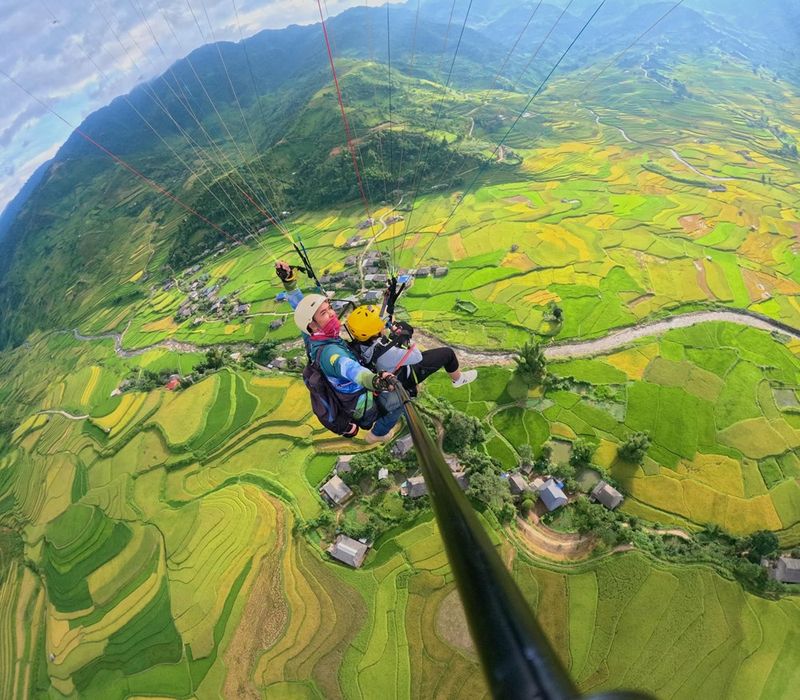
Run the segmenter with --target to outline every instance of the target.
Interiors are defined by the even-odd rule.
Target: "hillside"
[[[424,348],[453,343],[464,367],[478,367],[477,381],[457,389],[441,371],[425,382],[416,406],[430,419],[469,486],[466,494],[572,679],[587,694],[628,688],[671,699],[791,700],[800,678],[798,587],[772,580],[759,559],[800,553],[800,90],[793,8],[704,0],[677,8],[645,38],[617,56],[675,3],[609,1],[533,101],[532,96],[597,5],[576,0],[528,69],[524,70],[564,7],[542,3],[512,57],[507,54],[536,4],[475,0],[446,86],[465,7],[429,1],[391,8],[392,71],[386,65],[386,8],[354,8],[330,20],[338,74],[373,224],[366,220],[319,26],[262,32],[240,44],[201,47],[156,79],[89,117],[81,128],[202,215],[193,216],[73,135],[29,193],[9,233],[15,245],[0,261],[0,634],[0,697],[482,698],[488,695],[428,498],[403,495],[420,469],[413,451],[403,457],[328,433],[315,421],[301,376],[303,351],[272,265],[276,258],[299,262],[291,242],[302,240],[317,271],[337,299],[381,289],[370,275],[414,268],[418,275],[397,307]],[[370,543],[363,566],[355,569],[332,559],[328,549],[340,533]],[[531,339],[541,343],[547,372],[531,382],[514,369],[517,350]],[[354,494],[344,505],[333,505],[319,493],[343,455],[358,455],[341,475]],[[571,502],[549,513],[531,484],[550,475],[561,482]],[[613,512],[586,498],[602,477],[625,499]],[[637,459],[625,447],[642,432],[648,436]],[[509,473],[530,484],[520,495],[509,488]]]

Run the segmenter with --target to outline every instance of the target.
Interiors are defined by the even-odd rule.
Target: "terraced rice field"
[[[136,369],[192,371],[207,345],[296,339],[291,323],[269,331],[269,320],[288,312],[263,250],[243,246],[203,263],[202,273],[229,279],[219,291],[253,305],[247,319],[174,322],[186,293],[143,286],[143,248],[97,296],[104,301],[81,321],[81,333],[121,336],[79,340],[72,331],[32,334],[25,346],[0,353],[0,405],[14,426],[0,447],[0,697],[74,696],[92,698],[173,697],[478,698],[487,695],[432,513],[423,509],[410,526],[380,538],[360,571],[331,562],[312,522],[323,514],[335,518],[316,491],[339,454],[365,448],[327,435],[311,417],[307,392],[297,376],[227,367],[184,391],[110,393]],[[448,276],[419,278],[401,300],[401,317],[448,340],[476,348],[512,350],[535,333],[558,340],[596,338],[641,321],[704,308],[745,308],[800,327],[800,237],[796,163],[777,155],[772,133],[751,123],[765,109],[791,123],[800,103],[785,83],[752,79],[739,63],[709,64],[675,68],[688,83],[695,69],[714,79],[696,82],[703,107],[659,99],[659,115],[642,114],[641,100],[664,88],[626,72],[593,110],[573,106],[575,83],[558,77],[508,143],[524,161],[469,193],[440,233],[461,193],[431,190],[416,200],[415,226],[398,221],[373,244],[376,250],[398,243],[396,266],[447,264]],[[483,422],[489,435],[484,449],[509,470],[517,464],[519,446],[529,443],[537,456],[547,440],[589,438],[598,445],[595,459],[626,491],[625,513],[694,530],[712,522],[739,536],[769,528],[787,549],[800,543],[800,343],[756,329],[710,322],[643,339],[600,356],[550,363],[549,372],[572,382],[570,389],[528,391],[505,367],[481,367],[478,381],[457,391],[443,375],[430,378],[425,387]],[[487,515],[487,530],[540,619],[555,649],[583,691],[598,692],[625,686],[669,698],[793,699],[799,683],[800,610],[796,598],[759,599],[706,566],[669,565],[630,551],[566,567],[533,559]],[[345,243],[364,214],[354,203],[335,211],[303,212],[295,218],[320,270],[344,270]],[[618,460],[617,446],[635,430],[648,430],[653,442],[641,467]],[[110,303],[124,280],[142,293],[127,307]],[[498,92],[479,99],[501,110],[521,96]],[[276,258],[293,254],[283,238],[269,241]],[[561,324],[546,320],[553,302],[564,310]]]
[[[482,370],[483,378],[465,392],[448,387],[448,381],[437,376],[428,381],[433,391],[451,400],[459,409],[478,416],[486,415],[486,398],[493,399],[500,408],[491,410],[492,437],[486,451],[510,467],[516,463],[516,456],[508,450],[529,443],[536,453],[550,437],[590,437],[601,444],[596,460],[621,482],[629,496],[623,508],[652,520],[696,527],[713,521],[734,534],[745,534],[759,528],[775,530],[787,547],[799,543],[800,491],[797,452],[800,447],[800,419],[790,406],[778,406],[775,391],[800,384],[800,360],[793,349],[762,331],[715,323],[670,331],[656,341],[644,338],[633,346],[601,357],[552,363],[549,369],[558,376],[573,378],[588,387],[583,394],[566,391],[549,391],[544,399],[531,395],[523,408],[512,390],[510,371],[500,368]],[[641,468],[617,460],[615,446],[633,431],[648,430],[653,443]],[[489,394],[484,381],[496,385]],[[598,390],[605,398],[592,398]]]
[[[800,670],[793,661],[799,605],[792,597],[776,604],[744,593],[738,585],[720,577],[705,567],[669,567],[654,562],[639,553],[607,557],[595,564],[567,569],[544,569],[518,558],[513,571],[531,600],[536,601],[537,614],[556,650],[583,692],[596,692],[621,686],[639,689],[661,697],[697,698],[704,695],[730,697],[786,697]]]

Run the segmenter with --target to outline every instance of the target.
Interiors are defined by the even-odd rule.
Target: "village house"
[[[453,473],[453,476],[460,488],[464,491],[468,488],[469,484],[469,478],[464,471],[458,471]]]
[[[390,449],[390,452],[394,457],[399,459],[405,456],[413,447],[413,440],[411,434],[406,434],[397,439]]]
[[[622,494],[602,479],[592,491],[590,495],[590,499],[600,503],[612,511],[621,504],[624,499]]]
[[[336,464],[334,468],[335,473],[338,475],[351,472],[352,470],[350,463],[354,456],[355,455],[341,455],[338,459]]]
[[[272,321],[269,326],[270,330],[276,330],[280,328],[284,324],[285,320],[284,318],[280,318]]]
[[[417,269],[416,274],[415,276],[418,277],[422,278],[427,277],[431,274],[431,268],[429,267],[421,267]]]
[[[548,511],[553,511],[568,503],[568,499],[560,486],[554,479],[550,478],[544,484],[539,491],[540,499],[544,504]]]
[[[513,474],[509,476],[508,481],[509,487],[512,495],[520,495],[529,489],[529,485],[525,478],[518,474]]]
[[[380,290],[370,290],[364,294],[363,299],[365,303],[369,304],[373,304],[378,302],[382,300],[383,296],[383,292]]]
[[[359,568],[362,564],[370,547],[341,533],[326,551],[335,559],[354,568]]]
[[[359,230],[363,230],[368,228],[375,224],[374,218],[367,218],[357,224],[356,228]]]
[[[378,480],[381,480],[388,479],[390,474],[388,469],[384,467],[383,467],[378,470]]]
[[[411,498],[417,498],[427,494],[427,486],[422,476],[414,476],[406,480],[400,487],[400,491],[403,496]]]
[[[339,476],[335,475],[320,488],[320,493],[333,505],[340,506],[346,503],[353,495],[352,491],[342,480]]]
[[[169,379],[165,385],[165,389],[169,391],[173,391],[177,389],[180,385],[180,375],[172,374]]]
[[[449,271],[447,267],[440,266],[433,268],[433,276],[437,278],[443,277],[447,275]]]
[[[285,370],[288,366],[288,360],[283,357],[277,357],[272,360],[271,365],[274,369]]]
[[[800,559],[785,556],[781,556],[777,561],[774,568],[770,572],[771,576],[777,581],[784,583],[800,583]]]
[[[233,311],[237,315],[243,315],[248,313],[250,309],[250,304],[238,304]]]
[[[461,471],[461,465],[459,460],[457,456],[449,454],[444,454],[444,459],[450,470],[453,473]]]

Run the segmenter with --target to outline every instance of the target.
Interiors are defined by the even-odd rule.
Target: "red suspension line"
[[[367,217],[371,222],[372,217],[368,201],[365,192],[356,154],[355,146],[353,142],[350,126],[343,103],[342,95],[335,67],[326,25],[324,18],[321,4],[321,0],[317,0],[323,34],[329,59],[332,75],[337,94],[338,102],[344,127],[346,138],[348,148],[350,152],[358,184],[360,195],[364,205]]]

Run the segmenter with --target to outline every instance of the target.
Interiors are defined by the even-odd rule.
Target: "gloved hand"
[[[380,372],[373,377],[372,384],[373,390],[377,392],[390,391],[395,391],[396,377],[392,374],[388,372]]]
[[[414,328],[408,323],[400,321],[395,321],[391,327],[391,332],[395,339],[404,345],[410,341],[414,332]]]
[[[285,283],[294,281],[296,278],[296,269],[284,261],[277,261],[275,267],[277,276]]]

